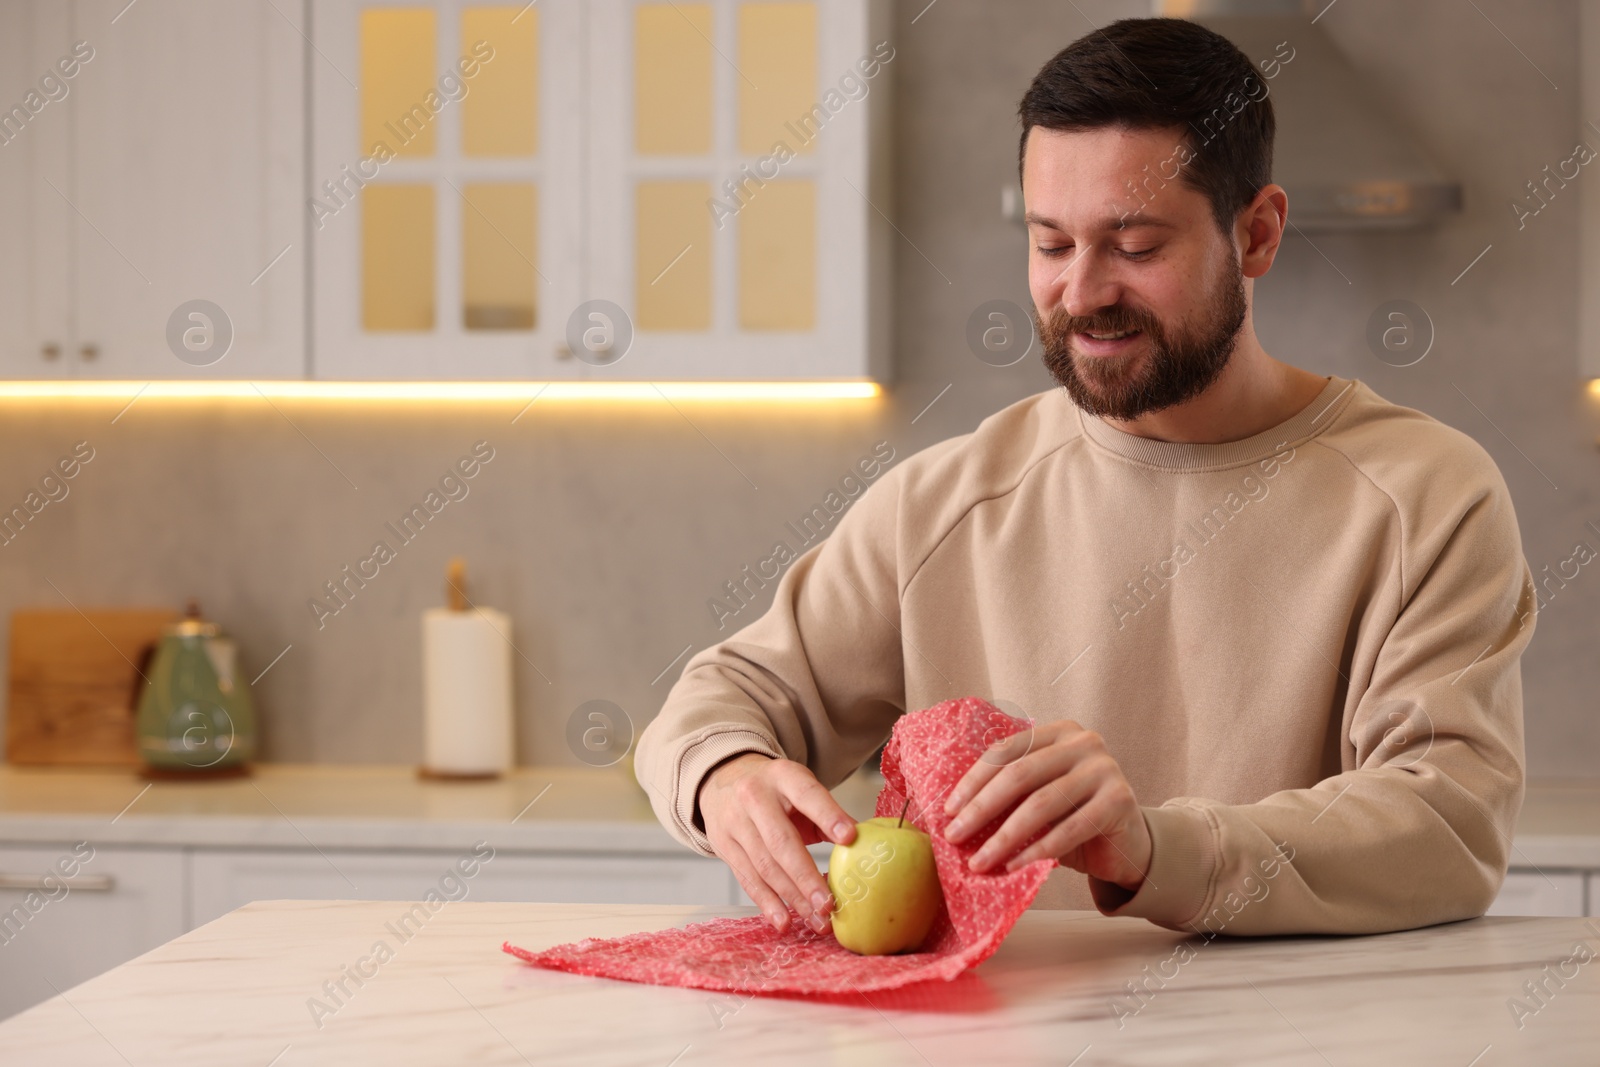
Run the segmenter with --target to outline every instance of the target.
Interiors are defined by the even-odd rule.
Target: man
[[[1532,635],[1534,592],[1509,494],[1493,461],[1471,439],[1352,380],[1314,375],[1268,356],[1252,330],[1253,281],[1269,271],[1286,230],[1287,195],[1269,180],[1275,119],[1264,83],[1247,58],[1220,35],[1180,19],[1120,21],[1069,46],[1043,68],[1022,100],[1021,168],[1030,242],[1029,276],[1046,365],[1062,388],[1030,397],[889,469],[841,519],[831,537],[793,562],[762,619],[693,657],[639,744],[635,768],[668,830],[699,853],[721,856],[778,929],[797,918],[825,930],[830,899],[804,844],[853,840],[853,823],[827,792],[873,754],[902,712],[973,694],[1019,707],[1036,722],[1029,744],[977,762],[944,802],[957,841],[1020,800],[972,863],[979,871],[1059,858],[1035,906],[1094,908],[1183,930],[1227,934],[1368,933],[1482,915],[1501,885],[1524,783],[1520,656]]]

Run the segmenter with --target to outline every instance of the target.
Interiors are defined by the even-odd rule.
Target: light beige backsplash
[[[640,729],[658,708],[683,659],[765,607],[773,588],[720,632],[708,604],[882,440],[904,456],[975,425],[988,412],[1051,384],[1035,358],[1002,370],[977,361],[963,339],[968,313],[988,298],[1027,302],[1024,231],[999,217],[999,187],[1015,175],[1016,102],[1038,65],[1090,25],[1148,12],[1145,3],[943,0],[910,25],[926,0],[908,0],[897,9],[896,203],[881,205],[905,236],[896,246],[896,384],[885,401],[790,406],[536,403],[513,425],[520,403],[363,406],[291,401],[139,401],[116,421],[120,401],[0,405],[0,502],[19,500],[56,459],[87,439],[96,458],[0,555],[0,613],[24,606],[177,604],[190,595],[240,640],[247,679],[292,645],[255,687],[268,760],[413,763],[421,756],[420,612],[440,601],[447,557],[466,556],[474,600],[509,611],[515,626],[519,762],[576,763],[565,741],[568,714],[591,698],[615,701]],[[1360,378],[1389,399],[1419,408],[1475,436],[1499,461],[1514,494],[1533,571],[1569,558],[1578,539],[1600,548],[1600,472],[1600,402],[1582,393],[1576,362],[1576,195],[1558,201],[1519,234],[1508,202],[1545,163],[1568,156],[1580,125],[1575,91],[1555,92],[1478,14],[1446,0],[1396,5],[1347,0],[1320,22],[1466,190],[1467,214],[1431,233],[1289,235],[1273,272],[1257,286],[1257,331],[1270,353],[1318,372]],[[1536,776],[1600,776],[1600,568],[1587,568],[1549,603],[1524,664],[1530,770]],[[453,502],[320,629],[307,601],[377,541],[479,439],[496,450],[463,499]],[[1504,10],[1506,31],[1564,91],[1577,87],[1575,3],[1544,0]],[[1439,331],[1432,354],[1410,369],[1380,364],[1363,341],[1370,311],[1396,297],[1423,304]],[[1495,247],[1455,286],[1451,280],[1490,242]]]

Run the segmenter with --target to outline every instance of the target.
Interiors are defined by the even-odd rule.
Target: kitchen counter
[[[409,766],[261,764],[246,778],[148,782],[132,771],[0,766],[0,843],[54,843],[87,840],[99,845],[322,848],[459,849],[464,841],[486,840],[506,850],[685,854],[660,824],[629,767],[519,767],[500,779],[487,781],[422,780]],[[882,778],[864,770],[833,790],[843,807],[859,819],[870,817]]]
[[[419,779],[413,768],[401,766],[262,764],[247,778],[189,782],[146,782],[134,772],[0,766],[0,841],[52,843],[87,840],[106,845],[449,849],[482,838],[509,850],[683,854],[683,848],[659,825],[644,793],[627,767],[520,767],[498,781],[444,782]],[[1515,838],[1512,867],[1600,869],[1600,780],[1530,782]],[[864,769],[832,792],[856,819],[870,818],[882,777]]]
[[[273,902],[248,905],[0,1024],[0,1062],[22,1065],[231,1064],[291,1067],[320,1064],[707,1064],[1051,1064],[1230,1063],[1465,1065],[1591,1062],[1600,1039],[1600,986],[1593,962],[1570,964],[1565,982],[1546,977],[1543,1003],[1530,999],[1523,986],[1572,958],[1579,941],[1600,954],[1600,921],[1577,919],[1487,918],[1374,937],[1187,940],[1193,956],[1173,955],[1183,936],[1145,922],[1078,912],[1027,912],[994,957],[953,981],[829,1001],[770,996],[742,997],[600,979],[530,968],[499,951],[503,939],[530,948],[755,912],[752,908],[460,903],[445,906],[403,944],[388,929],[401,910],[394,902]],[[391,941],[394,954],[335,1003],[322,987],[371,954],[378,939]],[[1127,984],[1144,978],[1150,992],[1141,1002],[1128,995]],[[333,1013],[313,1016],[311,998],[322,998]],[[1509,1006],[1519,1000],[1530,1009],[1517,1019]]]

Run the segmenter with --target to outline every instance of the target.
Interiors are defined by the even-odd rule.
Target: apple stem
[[[908,796],[897,824],[897,829],[903,825],[904,818],[912,799]]]

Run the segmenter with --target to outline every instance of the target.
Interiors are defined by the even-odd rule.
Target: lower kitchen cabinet
[[[0,846],[0,1019],[12,1015],[162,944],[187,931],[186,857],[182,849],[109,848],[82,844],[41,847]]]
[[[1579,871],[1511,869],[1507,875],[1501,891],[1487,913],[1493,915],[1516,915],[1554,917],[1580,917],[1586,914],[1586,880],[1600,885],[1600,872],[1586,873]]]
[[[691,855],[549,854],[468,848],[456,851],[176,848],[113,848],[64,844],[44,847],[0,845],[0,1018],[9,1017],[245,904],[264,899],[423,900],[430,890],[447,900],[729,905],[737,885],[722,862]]]
[[[729,871],[721,861],[692,856],[536,855],[495,851],[487,861],[470,849],[454,852],[389,852],[195,849],[191,859],[192,925],[201,925],[251,901],[270,899],[311,899],[422,900],[431,889],[444,899],[510,902],[680,904],[725,906],[730,903]]]

